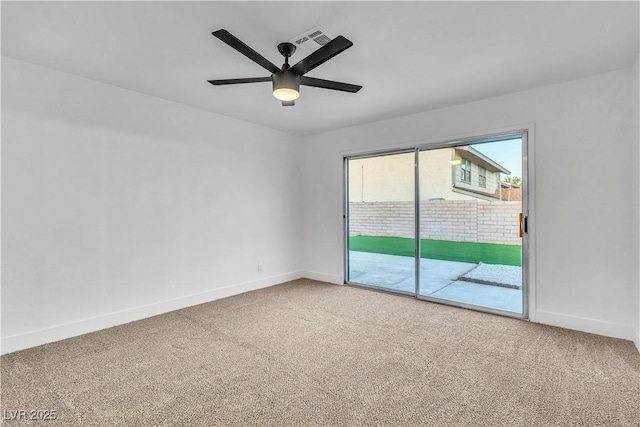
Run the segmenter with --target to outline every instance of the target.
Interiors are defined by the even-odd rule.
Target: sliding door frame
[[[356,153],[343,153],[343,236],[344,284],[398,295],[411,296],[417,299],[448,305],[528,320],[536,321],[531,314],[535,313],[535,271],[532,267],[535,263],[535,251],[529,251],[535,237],[532,232],[532,200],[533,194],[530,190],[532,186],[533,156],[531,155],[534,130],[534,123],[523,126],[516,126],[502,129],[491,132],[469,134],[463,137],[453,138],[445,140],[435,140],[431,142],[419,141],[408,143],[403,147]],[[496,138],[507,138],[510,136],[522,138],[522,212],[526,229],[522,234],[522,314],[515,313],[491,308],[430,297],[420,295],[420,256],[421,252],[420,231],[420,220],[419,155],[420,151],[454,147]],[[403,292],[349,281],[349,215],[348,164],[349,160],[395,154],[414,152],[415,158],[415,169],[414,173],[415,183],[415,196],[414,200],[415,210],[415,293]]]

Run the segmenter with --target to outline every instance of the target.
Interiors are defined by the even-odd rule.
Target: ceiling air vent
[[[303,50],[308,54],[318,49],[333,39],[334,37],[326,32],[322,27],[316,27],[296,36],[289,40],[289,42],[294,44],[298,48]]]

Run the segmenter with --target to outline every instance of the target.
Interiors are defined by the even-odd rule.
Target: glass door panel
[[[522,211],[522,140],[520,136],[496,141],[471,143],[467,145],[419,151],[420,251],[419,296],[522,314],[522,238],[520,234],[520,215]]]
[[[416,230],[415,217],[415,151],[402,153],[382,155],[371,157],[347,159],[347,231],[347,282],[385,289],[401,293],[415,295],[415,234]]]

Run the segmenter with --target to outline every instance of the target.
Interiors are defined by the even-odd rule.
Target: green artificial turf
[[[489,243],[462,242],[438,240],[421,239],[421,258],[477,263],[482,262],[488,264],[497,264],[517,266],[521,266],[521,246]],[[349,242],[349,249],[355,251],[414,257],[415,249],[414,239],[407,238],[380,236],[352,236]]]

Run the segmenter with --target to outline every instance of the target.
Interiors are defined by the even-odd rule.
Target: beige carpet
[[[3,417],[11,410],[56,409],[58,421],[37,421],[33,425],[88,426],[126,425],[131,426],[179,425],[184,426],[323,426],[442,426],[451,425],[474,426],[607,426],[640,425],[640,356],[632,343],[349,287],[299,280],[51,344],[3,356],[1,392]],[[2,425],[31,425],[26,421],[6,422]]]

